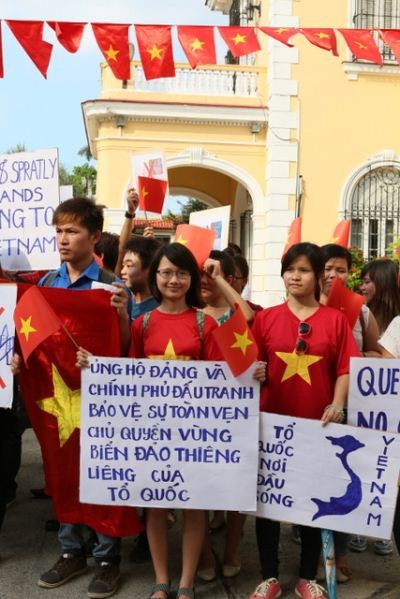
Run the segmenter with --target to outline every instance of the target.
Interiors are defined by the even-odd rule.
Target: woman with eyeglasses
[[[359,355],[347,319],[339,310],[323,306],[319,303],[320,285],[324,269],[324,263],[320,248],[313,243],[300,243],[291,247],[282,259],[281,273],[287,293],[287,302],[257,313],[252,330],[260,352],[261,359],[267,361],[267,380],[265,389],[262,393],[261,411],[319,420],[324,427],[330,422],[339,423],[343,421],[348,389],[348,378],[350,357]],[[282,594],[279,578],[279,563],[278,554],[280,530],[280,523],[272,520],[256,518],[256,530],[263,580],[249,599],[274,599]],[[320,529],[300,525],[301,547],[301,557],[298,582],[295,589],[296,595],[304,599],[323,599],[325,595],[324,589],[315,581],[321,547]]]

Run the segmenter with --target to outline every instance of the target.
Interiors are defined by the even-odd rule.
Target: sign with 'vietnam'
[[[85,503],[204,509],[255,510],[256,495],[259,413],[259,383],[252,378],[255,364],[239,377],[234,378],[226,362],[143,360],[91,357],[89,368],[82,370],[80,491],[80,501]]]
[[[397,484],[400,465],[400,436],[395,433],[385,432],[331,423],[324,428],[319,421],[270,414],[261,414],[260,424],[259,463],[257,497],[257,516],[326,529],[379,538],[390,539],[398,489]]]
[[[59,202],[58,149],[46,149],[35,151],[0,155],[0,261],[3,268],[11,270],[35,270],[57,268],[59,264],[59,256],[57,251],[55,233],[52,223],[53,213]]]

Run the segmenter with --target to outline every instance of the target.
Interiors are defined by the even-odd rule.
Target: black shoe
[[[94,576],[89,584],[87,594],[89,598],[96,599],[103,599],[112,596],[118,589],[120,574],[119,564],[104,562],[102,562],[96,565],[96,570]]]
[[[45,521],[44,529],[48,532],[58,532],[60,525],[59,521],[54,519],[49,519]]]
[[[51,569],[40,576],[38,583],[39,586],[45,588],[54,588],[60,586],[72,578],[86,571],[87,567],[85,555],[76,555],[65,553],[63,553]]]
[[[151,560],[151,555],[148,542],[147,535],[145,530],[138,535],[134,541],[133,547],[129,555],[129,560],[134,563],[140,564],[145,563]]]
[[[29,490],[32,495],[34,499],[50,499],[51,497],[46,493],[45,492],[44,488],[33,488]]]

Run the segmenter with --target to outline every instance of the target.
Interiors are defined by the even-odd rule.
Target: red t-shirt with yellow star
[[[137,358],[193,360],[223,360],[223,356],[216,344],[212,332],[219,325],[211,316],[204,314],[204,323],[200,328],[195,309],[190,308],[184,312],[177,314],[171,314],[160,312],[157,308],[152,311],[146,324],[144,325],[144,314],[132,323],[132,338],[129,356]],[[201,327],[203,339],[201,339]]]
[[[332,402],[335,383],[338,376],[349,373],[350,357],[360,355],[346,317],[338,310],[321,305],[314,314],[304,321],[299,320],[290,310],[286,303],[257,313],[252,327],[252,331],[260,351],[260,359],[267,361],[267,378],[266,387],[261,394],[261,411],[313,419],[320,419],[327,404]],[[296,344],[300,322],[307,322],[312,326],[309,334],[300,337],[306,341],[308,346],[304,354],[300,355],[294,351]]]

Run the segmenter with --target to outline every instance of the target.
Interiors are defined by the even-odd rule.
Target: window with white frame
[[[400,29],[400,0],[354,0],[354,7],[353,20],[354,28],[361,29]],[[385,63],[397,62],[389,47],[382,42],[377,33],[374,36],[377,42]]]

